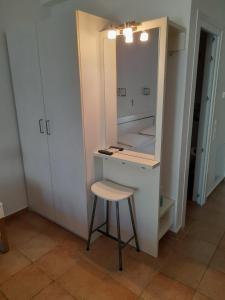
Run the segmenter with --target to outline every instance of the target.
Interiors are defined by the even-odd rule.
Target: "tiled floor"
[[[26,212],[7,221],[7,226],[11,249],[9,253],[0,255],[0,299],[21,300],[25,299],[48,300],[55,299],[66,300],[75,299],[80,300],[89,299],[106,300],[104,299],[127,300],[137,299],[142,300],[188,300],[225,299],[225,183],[223,183],[213,193],[203,209],[190,202],[187,211],[187,226],[177,235],[169,233],[161,240],[159,258],[155,259],[143,253],[138,253],[131,247],[124,249],[124,272],[117,271],[117,248],[115,242],[105,238],[100,238],[92,245],[90,253],[85,251],[85,242],[79,238],[39,216],[30,212]]]

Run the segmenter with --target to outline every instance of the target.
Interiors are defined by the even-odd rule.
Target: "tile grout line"
[[[200,291],[198,290],[201,283],[205,275],[209,269],[210,265],[212,261],[215,256],[216,253],[219,248],[219,246],[225,235],[225,230],[223,234],[223,235],[219,241],[212,256],[207,265],[207,267],[202,276],[197,287],[197,291]],[[203,295],[208,297],[208,296],[201,292]]]
[[[9,299],[1,289],[0,290],[0,296],[2,294],[5,299],[8,300],[9,300]]]

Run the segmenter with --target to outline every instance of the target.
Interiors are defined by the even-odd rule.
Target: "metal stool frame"
[[[93,230],[94,221],[96,208],[98,199],[99,198],[95,195],[92,213],[91,220],[88,237],[87,246],[86,250],[89,251],[90,249],[90,245],[92,234],[97,231],[106,236],[112,239],[117,241],[118,245],[119,263],[119,270],[121,271],[123,270],[122,255],[122,249],[126,246],[134,239],[135,239],[136,249],[138,252],[140,251],[138,239],[135,224],[134,218],[131,201],[131,197],[128,198],[128,203],[130,214],[133,232],[133,236],[126,242],[125,242],[121,240],[120,223],[119,201],[116,201],[116,208],[117,230],[117,238],[109,234],[109,200],[106,200],[106,221],[102,224]],[[102,226],[106,226],[106,231],[101,230]]]

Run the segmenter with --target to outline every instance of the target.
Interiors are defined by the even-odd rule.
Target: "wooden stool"
[[[133,213],[132,209],[131,200],[134,194],[134,190],[132,189],[107,180],[94,183],[91,187],[91,190],[95,196],[92,214],[87,245],[87,251],[89,250],[90,246],[91,237],[93,233],[97,231],[117,241],[118,242],[119,264],[119,270],[122,271],[122,249],[133,239],[135,239],[136,246],[136,250],[139,251],[139,245],[135,225]],[[134,235],[126,242],[121,241],[120,226],[119,206],[119,202],[126,199],[128,200],[129,209],[132,225]],[[98,198],[106,201],[106,220],[104,223],[93,230],[94,219]],[[117,228],[117,238],[109,234],[109,202],[115,202],[116,206]],[[101,227],[106,225],[106,231],[101,230]]]
[[[4,213],[3,209],[3,205],[4,204],[0,203],[0,252],[5,253],[9,251],[9,246],[7,236],[5,225]]]

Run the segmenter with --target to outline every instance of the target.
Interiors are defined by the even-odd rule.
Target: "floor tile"
[[[214,300],[221,300],[225,299],[225,274],[212,269],[208,269],[204,276],[198,289],[200,293],[209,297],[213,299]]]
[[[19,272],[7,281],[1,285],[1,289],[8,299],[13,300],[19,300],[30,299],[34,296],[45,287],[49,285],[51,280],[41,271],[39,269],[32,265]]]
[[[174,243],[174,249],[175,251],[180,253],[202,264],[208,265],[209,262],[213,256],[216,250],[216,245],[203,241],[194,239],[189,237],[185,237],[183,240],[179,241],[176,243]]]
[[[41,233],[33,227],[28,224],[27,223],[22,221],[22,219],[14,219],[10,222],[7,222],[7,232],[10,246],[15,245],[20,245],[28,241]]]
[[[78,237],[59,226],[32,212],[27,211],[8,219],[6,223],[11,243],[10,252],[4,255],[0,255],[0,300],[11,299],[44,299],[49,300],[66,299],[95,299],[99,300],[104,299],[131,299],[148,300],[161,299],[165,300],[170,299],[179,300],[183,299],[204,300],[225,299],[225,183],[221,183],[209,198],[205,206],[201,208],[193,202],[188,201],[187,214],[187,227],[178,234],[168,233],[159,242],[159,257],[156,259],[142,252],[137,253],[134,247],[128,246],[123,251],[123,272],[118,272],[118,258],[117,243],[105,237],[100,237],[92,244],[89,252],[86,251],[86,241]],[[207,269],[209,264],[211,269]]]
[[[7,300],[3,294],[2,294],[0,290],[0,300]]]
[[[92,243],[92,244],[89,251],[86,251],[85,247],[81,250],[81,254],[82,254],[87,258],[94,263],[95,263],[100,266],[107,271],[114,271],[118,269],[118,254],[117,243],[111,239],[107,238],[103,236],[104,237],[100,237]]]
[[[225,220],[224,215],[223,213],[219,213],[205,209],[203,208],[205,207],[199,207],[191,212],[191,217],[194,219],[203,223],[207,223],[211,225],[212,226],[221,227],[225,229]]]
[[[52,283],[38,294],[38,295],[33,298],[35,300],[71,300],[75,299],[65,290],[56,283]]]
[[[192,224],[188,233],[187,236],[195,239],[205,241],[217,245],[218,243],[221,239],[224,233],[224,227],[218,226],[214,226],[206,221],[207,222],[202,222],[198,220],[195,220]]]
[[[93,244],[89,252],[85,251],[84,255],[88,260],[97,265],[102,267],[106,273],[110,276],[115,280],[130,290],[137,295],[141,295],[140,294],[144,287],[146,287],[152,277],[159,269],[159,265],[154,258],[141,252],[137,252],[135,248],[128,246],[123,249],[123,272],[118,272],[118,254],[117,243],[108,238],[104,237],[99,237]]]
[[[41,232],[43,233],[49,237],[57,242],[62,242],[67,239],[72,239],[74,235],[68,231],[56,224],[52,223],[43,231]]]
[[[221,192],[218,196],[214,195],[216,196],[213,195],[207,199],[207,201],[204,207],[204,209],[209,210],[213,212],[220,213],[225,213],[225,203],[224,199],[225,197],[225,193],[223,197],[221,197]]]
[[[66,250],[65,251],[63,247],[58,247],[53,250],[44,256],[39,259],[36,263],[36,266],[46,273],[50,278],[55,279],[56,279],[67,271],[73,266],[75,262],[75,258],[71,257]]]
[[[72,268],[58,280],[59,284],[60,284],[71,294],[77,299],[94,299],[98,300],[113,299],[128,299],[132,300],[137,298],[132,292],[122,286],[118,283],[111,279],[106,273],[96,266],[90,264],[82,259],[77,262],[75,266]]]
[[[177,240],[170,237],[166,235],[159,241],[159,248],[157,262],[160,266],[161,269],[168,261],[168,258],[172,255],[174,254],[174,244],[178,243],[177,242]]]
[[[130,290],[137,295],[140,295],[143,290],[148,284],[152,278],[158,271],[159,268],[154,264],[146,264],[136,260],[131,257],[127,257],[126,262],[126,264],[124,264],[123,272],[121,272],[115,271],[110,273],[110,276],[115,280]]]
[[[39,234],[39,235],[32,239],[22,245],[18,246],[18,249],[26,256],[27,256],[30,260],[35,261],[47,253],[52,250],[57,246],[57,242],[49,237],[43,234]]]
[[[225,234],[224,234],[219,244],[219,248],[224,250],[225,252]]]
[[[152,280],[149,285],[143,292],[141,296],[143,300],[190,300],[192,299],[194,294],[194,290],[180,283],[165,276],[161,274],[157,274]]]
[[[77,236],[74,235],[68,239],[65,239],[61,244],[62,248],[63,246],[64,251],[66,251],[72,256],[76,255],[78,250],[79,250],[86,253],[86,241],[81,238]]]
[[[160,271],[164,274],[173,279],[175,279],[184,284],[193,288],[196,288],[200,282],[201,279],[207,267],[203,264],[193,259],[177,253],[174,253],[174,254],[168,257],[167,261]]]
[[[210,300],[212,299],[208,297],[203,295],[198,292],[196,292],[193,298],[193,300]]]
[[[210,265],[212,268],[222,272],[225,273],[225,250],[220,248],[218,249],[217,250],[210,263]]]
[[[39,215],[38,214],[28,210],[28,211],[21,215],[17,218],[25,222],[37,230],[43,232],[47,229],[49,229],[47,228],[53,224],[53,223],[45,218]]]
[[[180,229],[178,233],[173,233],[175,232],[170,231],[167,233],[168,237],[171,237],[175,239],[181,240],[181,239],[185,238],[189,231],[192,225],[192,223],[196,220],[194,220],[190,217],[186,216],[185,225],[185,227],[181,229]]]
[[[20,251],[14,250],[10,250],[8,253],[4,254],[0,254],[0,284],[8,279],[10,279],[8,278],[24,268],[30,264],[30,261],[19,252]]]

